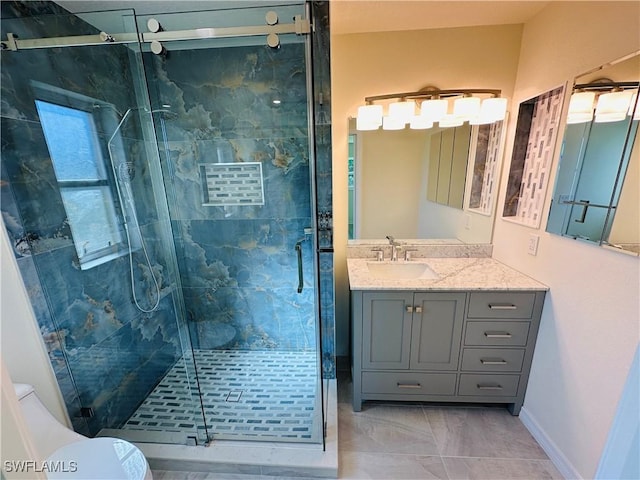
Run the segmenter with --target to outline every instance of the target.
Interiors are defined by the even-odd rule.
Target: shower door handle
[[[303,289],[304,282],[303,277],[302,250],[301,243],[303,241],[298,241],[295,246],[295,249],[297,253],[298,273],[298,282],[297,293],[301,293]]]

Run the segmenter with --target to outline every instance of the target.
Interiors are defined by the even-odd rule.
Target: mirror
[[[497,189],[499,182],[504,135],[503,121],[487,125],[421,130],[388,130],[356,131],[354,119],[350,119],[348,170],[349,202],[349,240],[383,239],[388,235],[404,239],[432,240],[436,243],[457,243],[474,244],[491,243]]]
[[[595,93],[594,105],[598,105],[602,96],[616,89],[626,93],[619,97],[626,98],[626,111],[620,116],[599,118],[600,106],[596,107],[596,115],[593,120],[577,119],[574,124],[570,115],[565,129],[553,197],[546,232],[595,243],[636,255],[640,254],[640,199],[639,195],[640,175],[640,147],[637,139],[640,116],[637,93],[640,82],[640,55],[635,54],[575,78],[574,93],[590,91]],[[589,102],[589,118],[593,107]]]

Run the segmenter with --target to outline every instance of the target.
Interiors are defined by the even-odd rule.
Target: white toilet
[[[87,438],[71,430],[59,422],[40,401],[31,385],[23,384],[13,384],[21,406],[35,446],[38,454],[38,461],[57,468],[46,473],[48,479],[74,479],[91,480],[95,479],[124,480],[152,480],[152,475],[148,463],[140,450],[132,444],[120,439],[108,437]]]

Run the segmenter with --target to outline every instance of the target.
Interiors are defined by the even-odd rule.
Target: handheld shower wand
[[[155,311],[160,302],[160,286],[149,257],[145,243],[141,233],[133,198],[131,187],[131,182],[135,175],[134,163],[130,161],[121,162],[116,168],[113,152],[113,142],[131,112],[140,108],[129,108],[122,117],[115,130],[107,142],[107,147],[115,180],[116,189],[118,197],[123,213],[124,222],[123,223],[128,245],[131,287],[134,304],[142,313],[149,313]],[[153,281],[155,289],[155,301],[153,305],[150,309],[143,308],[140,304],[136,294],[135,283],[133,259],[133,251],[127,211],[127,204],[130,211],[132,221],[138,234],[141,246],[149,272]],[[121,184],[124,188],[126,195],[122,194]]]

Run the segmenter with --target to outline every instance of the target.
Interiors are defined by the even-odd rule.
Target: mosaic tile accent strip
[[[195,350],[194,355],[209,434],[215,439],[258,439],[276,441],[301,441],[312,440],[316,407],[317,374],[316,352],[216,350]],[[193,435],[196,430],[205,428],[196,396],[192,398],[191,391],[195,391],[195,378],[188,377],[185,362],[192,362],[190,355],[177,362],[122,428],[126,430],[177,432]]]
[[[517,222],[530,227],[539,228],[547,184],[549,180],[564,94],[563,85],[528,101],[521,103],[515,137],[503,217],[508,217]]]

